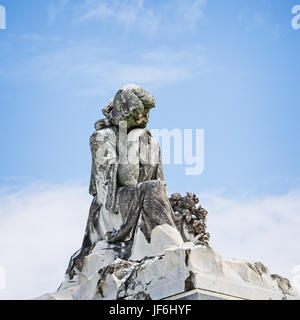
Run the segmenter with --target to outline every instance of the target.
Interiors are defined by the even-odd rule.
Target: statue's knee
[[[159,180],[155,180],[157,188],[162,189],[166,190],[164,189],[166,189],[166,185],[165,181]]]
[[[164,192],[166,189],[166,185],[164,181],[156,180],[149,180],[151,181],[142,182],[140,185],[141,190],[152,193],[160,192]]]

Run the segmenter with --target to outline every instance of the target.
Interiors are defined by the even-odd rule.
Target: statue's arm
[[[114,181],[114,171],[117,164],[116,142],[116,138],[114,132],[110,130],[99,130],[94,133],[91,137],[90,141],[90,145],[92,154],[92,179],[94,183],[96,191],[98,202],[100,204],[106,203],[109,187]]]
[[[159,147],[159,162],[157,168],[157,179],[163,181],[165,181],[163,171],[162,164],[162,160],[161,151]]]

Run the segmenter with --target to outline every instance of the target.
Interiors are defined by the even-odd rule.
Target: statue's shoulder
[[[109,128],[104,128],[94,131],[90,139],[91,144],[96,143],[103,143],[108,141],[114,143],[116,142],[116,133],[114,129],[107,127]]]

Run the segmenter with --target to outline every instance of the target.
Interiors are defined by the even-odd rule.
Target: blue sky
[[[10,177],[44,180],[55,182],[73,179],[88,179],[90,167],[89,137],[93,130],[93,124],[101,115],[101,109],[120,87],[127,83],[137,83],[154,93],[157,99],[157,108],[151,115],[150,128],[205,128],[205,169],[201,176],[187,177],[183,166],[164,166],[169,189],[183,191],[187,190],[222,189],[233,195],[242,191],[260,193],[281,193],[300,186],[299,162],[298,99],[299,86],[298,75],[299,67],[300,33],[291,28],[291,9],[296,1],[225,1],[138,1],[80,1],[1,1],[7,10],[7,30],[0,30],[0,46],[1,162],[0,183],[5,184]],[[177,178],[181,183],[178,188]]]
[[[185,166],[165,165],[164,170],[169,192],[181,192],[192,191],[207,199],[205,195],[220,194],[235,201],[257,199],[281,199],[285,201],[300,188],[299,107],[300,32],[291,28],[291,10],[298,0],[226,0],[168,0],[164,1],[48,0],[0,0],[7,13],[7,30],[0,30],[0,146],[1,150],[0,171],[0,188],[7,194],[15,194],[36,183],[62,186],[66,183],[81,183],[87,194],[91,163],[89,140],[95,121],[101,117],[101,109],[120,87],[128,83],[138,83],[156,96],[157,106],[150,115],[150,128],[205,129],[205,169],[201,176],[185,176]],[[233,247],[229,254],[242,253]],[[208,201],[207,206],[215,207]],[[282,268],[287,275],[289,270]]]

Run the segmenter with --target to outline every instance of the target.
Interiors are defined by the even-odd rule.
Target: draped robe
[[[162,254],[164,249],[171,246],[178,246],[184,242],[176,226],[176,220],[168,198],[163,175],[159,144],[153,138],[147,129],[134,129],[128,132],[127,152],[129,164],[120,163],[119,150],[119,127],[112,126],[95,131],[90,140],[90,144],[92,155],[92,168],[89,193],[94,197],[91,205],[82,248],[72,256],[67,273],[69,273],[76,263],[79,268],[85,255],[89,253],[98,241],[104,240],[120,249],[119,257],[123,259],[139,260],[146,256]]]

